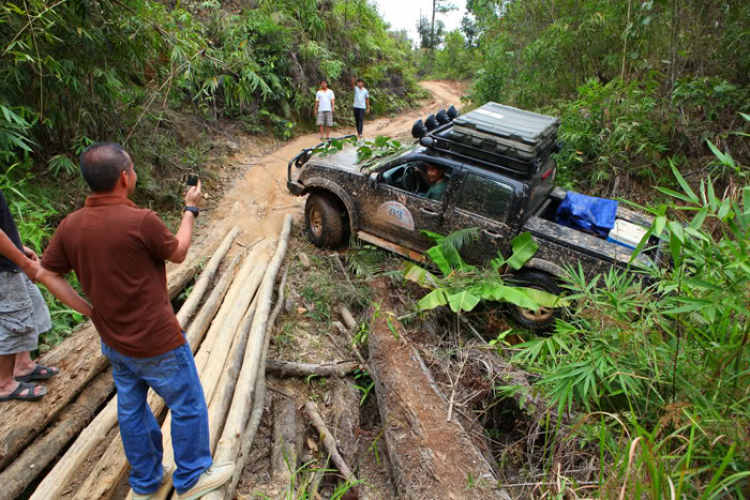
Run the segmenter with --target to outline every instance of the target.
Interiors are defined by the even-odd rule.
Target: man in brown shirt
[[[162,397],[172,412],[172,438],[177,468],[173,481],[181,500],[198,498],[221,486],[233,475],[234,463],[212,466],[209,443],[207,406],[192,354],[170,304],[166,283],[165,259],[179,264],[185,259],[191,242],[193,226],[201,196],[200,185],[190,188],[185,196],[185,207],[179,231],[174,236],[154,212],[139,208],[128,199],[135,189],[137,177],[131,158],[118,144],[101,143],[90,146],[81,154],[80,171],[94,194],[87,199],[85,207],[71,214],[61,223],[43,257],[37,279],[49,287],[53,293],[65,274],[74,269],[92,306],[91,317],[102,339],[102,351],[112,363],[114,378],[118,392],[118,420],[126,455],[131,465],[130,482],[136,500],[150,498],[169,474],[162,466],[162,432],[146,401],[149,387]]]

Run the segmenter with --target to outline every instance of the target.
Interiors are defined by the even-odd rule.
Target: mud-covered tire
[[[344,243],[346,230],[345,223],[345,215],[332,196],[323,194],[311,194],[306,201],[305,216],[307,231],[310,241],[316,246],[320,248],[335,248],[339,247]]]
[[[538,331],[542,332],[551,330],[554,325],[556,320],[561,314],[561,308],[542,308],[536,312],[523,308],[514,305],[510,305],[510,313],[516,323],[534,331]],[[555,277],[543,271],[526,270],[518,273],[514,276],[513,284],[526,287],[539,289],[555,295],[560,295],[563,291],[560,287]]]

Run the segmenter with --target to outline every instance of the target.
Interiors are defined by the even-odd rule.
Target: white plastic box
[[[646,229],[622,219],[616,219],[615,222],[614,227],[608,234],[607,241],[621,245],[634,250],[640,242],[647,231]]]

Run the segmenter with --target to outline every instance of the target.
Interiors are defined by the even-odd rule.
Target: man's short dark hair
[[[364,83],[364,80],[362,78],[358,78],[357,81],[357,83],[361,83],[360,82]]]
[[[131,160],[129,155],[119,144],[108,142],[91,144],[80,154],[80,170],[86,182],[94,193],[104,193],[113,191],[122,172],[130,170]]]

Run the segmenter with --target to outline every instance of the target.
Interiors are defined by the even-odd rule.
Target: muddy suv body
[[[630,270],[658,265],[662,253],[658,241],[653,240],[653,248],[631,261],[632,249],[555,222],[557,209],[566,196],[566,191],[554,187],[556,165],[551,153],[538,159],[533,167],[524,171],[448,149],[440,141],[447,136],[453,124],[449,122],[422,137],[413,147],[372,164],[359,164],[355,146],[346,147],[338,153],[320,157],[313,154],[314,148],[304,150],[289,163],[287,187],[293,196],[309,195],[305,214],[310,240],[319,247],[336,247],[344,244],[351,233],[362,240],[415,260],[423,260],[423,252],[434,244],[422,231],[444,234],[471,227],[479,228],[479,241],[461,251],[469,263],[481,264],[501,253],[508,256],[511,239],[525,231],[530,231],[539,245],[537,253],[516,276],[522,283],[554,293],[560,293],[557,279],[563,275],[565,266],[580,266],[589,278],[614,266]],[[447,187],[440,201],[423,197],[427,188],[413,169],[424,169],[428,164],[441,166],[446,171]],[[554,319],[548,311],[533,313],[519,311],[513,315],[522,323],[533,328],[546,328]],[[641,226],[650,227],[652,219],[619,205],[616,217]]]

